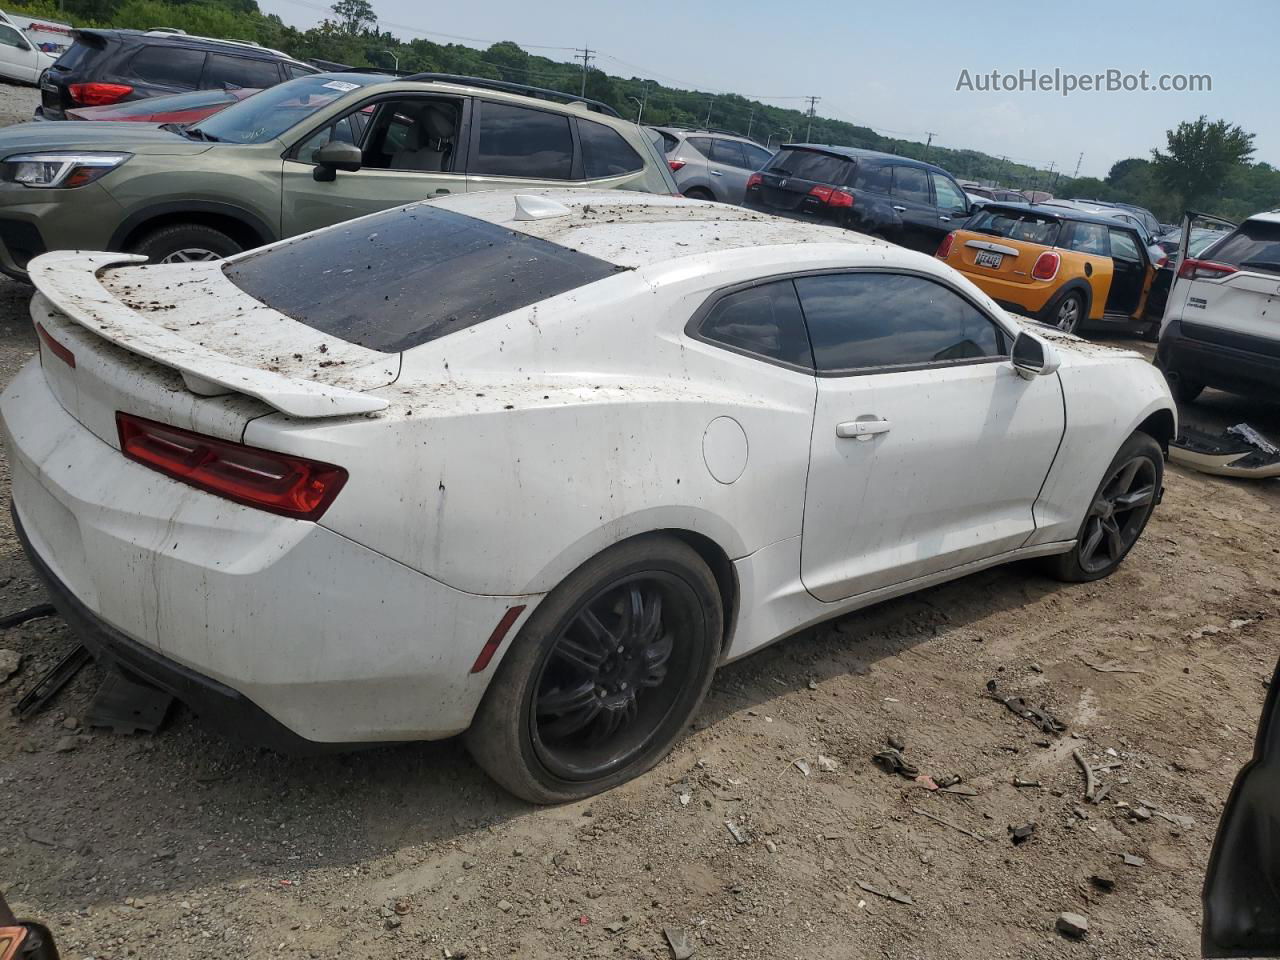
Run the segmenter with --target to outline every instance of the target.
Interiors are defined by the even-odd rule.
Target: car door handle
[[[450,194],[451,191],[447,188],[437,188],[434,192],[438,195]]]
[[[892,208],[895,212],[901,213],[906,211],[905,206],[893,205]]]
[[[951,217],[942,215],[940,215],[939,220],[943,222],[951,222]]]
[[[862,419],[851,421],[843,422],[836,425],[836,437],[843,439],[853,439],[866,440],[875,435],[889,432],[891,428],[890,421],[883,419]]]
[[[714,170],[710,170],[710,175],[719,177],[724,175],[722,172]]]

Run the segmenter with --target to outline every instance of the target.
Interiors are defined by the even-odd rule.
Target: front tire
[[[129,252],[147,255],[151,263],[198,262],[220,259],[242,251],[244,247],[225,232],[201,224],[181,223],[162,227],[148,233],[130,246]]]
[[[716,578],[696,551],[680,540],[666,535],[647,535],[614,546],[574,571],[538,606],[503,659],[464,739],[475,761],[498,783],[524,800],[546,804],[568,802],[594,795],[640,775],[666,755],[692,718],[709,687],[720,652],[724,619]]]
[[[1105,472],[1077,536],[1077,542],[1070,552],[1048,559],[1048,570],[1055,578],[1068,582],[1087,582],[1105,578],[1115,571],[1143,532],[1162,489],[1164,466],[1163,451],[1154,438],[1144,432],[1135,432],[1122,445]]]

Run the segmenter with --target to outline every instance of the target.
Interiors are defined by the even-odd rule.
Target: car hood
[[[47,121],[23,123],[0,129],[0,156],[23,152],[63,150],[112,151],[137,154],[188,156],[206,152],[214,145],[207,142],[188,140],[181,135],[155,125],[135,123],[80,121]]]

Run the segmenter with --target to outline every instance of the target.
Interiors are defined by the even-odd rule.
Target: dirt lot
[[[74,642],[59,619],[40,619],[0,633],[0,646],[24,655],[19,673],[0,687],[0,887],[21,912],[46,918],[71,958],[380,957],[668,957],[663,926],[686,930],[698,958],[888,958],[1197,957],[1199,890],[1212,836],[1232,776],[1249,753],[1264,690],[1280,648],[1280,566],[1273,526],[1280,486],[1215,480],[1171,468],[1165,502],[1122,571],[1101,584],[1065,587],[1022,567],[993,571],[870,610],[783,643],[722,671],[695,727],[667,760],[642,779],[593,801],[555,809],[532,809],[491,786],[456,744],[415,745],[300,761],[235,745],[209,734],[185,712],[153,738],[121,738],[77,726],[101,677],[88,667],[43,715],[22,724],[8,708]],[[24,313],[28,288],[0,280],[0,381],[7,382],[36,346]],[[43,599],[4,514],[0,522],[0,614]],[[937,779],[958,774],[977,796],[932,792],[869,762],[890,735],[903,739],[908,760]],[[1050,737],[984,694],[989,679],[1062,717],[1069,732]],[[1194,414],[1212,425],[1243,418],[1280,436],[1280,414],[1213,395]],[[1073,748],[1103,766],[1110,793],[1100,806],[1085,805]],[[1054,932],[1054,917],[1067,909],[1090,917],[1089,939],[1071,943]],[[1007,830],[1033,821],[1038,827],[1029,842],[1014,846]],[[859,883],[906,895],[906,904],[864,890]],[[1140,803],[1173,817],[1132,818]],[[1108,894],[1089,883],[1095,873],[1115,880]]]

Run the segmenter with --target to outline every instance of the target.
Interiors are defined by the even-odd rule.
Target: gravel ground
[[[20,671],[0,687],[0,886],[18,911],[48,920],[68,958],[344,957],[670,957],[662,927],[684,931],[699,958],[948,958],[952,959],[1198,957],[1199,890],[1214,830],[1233,775],[1247,757],[1280,638],[1280,573],[1273,533],[1280,486],[1213,479],[1170,467],[1166,500],[1123,569],[1104,583],[1064,587],[1023,566],[990,571],[823,626],[722,670],[696,723],[670,757],[644,777],[585,804],[533,809],[494,788],[454,742],[396,747],[302,761],[236,745],[212,735],[183,710],[155,737],[116,737],[79,724],[101,676],[89,666],[42,716],[20,724],[7,710],[74,642],[60,619],[43,618],[0,633],[0,645],[23,655]],[[0,280],[0,385],[35,351],[25,307],[30,288]],[[5,513],[0,520],[0,613],[23,609],[43,599]],[[870,763],[890,735],[904,740],[908,759],[935,779],[959,775],[976,796],[934,792]],[[1048,736],[984,694],[989,679],[1062,717],[1069,731]],[[1212,394],[1192,409],[1209,424],[1246,418],[1280,435],[1278,412]],[[1111,791],[1103,805],[1085,805],[1073,749],[1104,766]],[[1068,942],[1053,930],[1061,911],[1088,915],[1088,939]],[[1009,828],[1035,822],[1033,838],[1015,847]],[[0,116],[23,93],[0,87]],[[1114,892],[1100,892],[1090,876],[1112,877]],[[1133,818],[1139,804],[1161,812],[1146,821]]]
[[[40,102],[40,92],[33,87],[19,85],[5,81],[0,81],[0,127],[31,120],[35,108]]]

